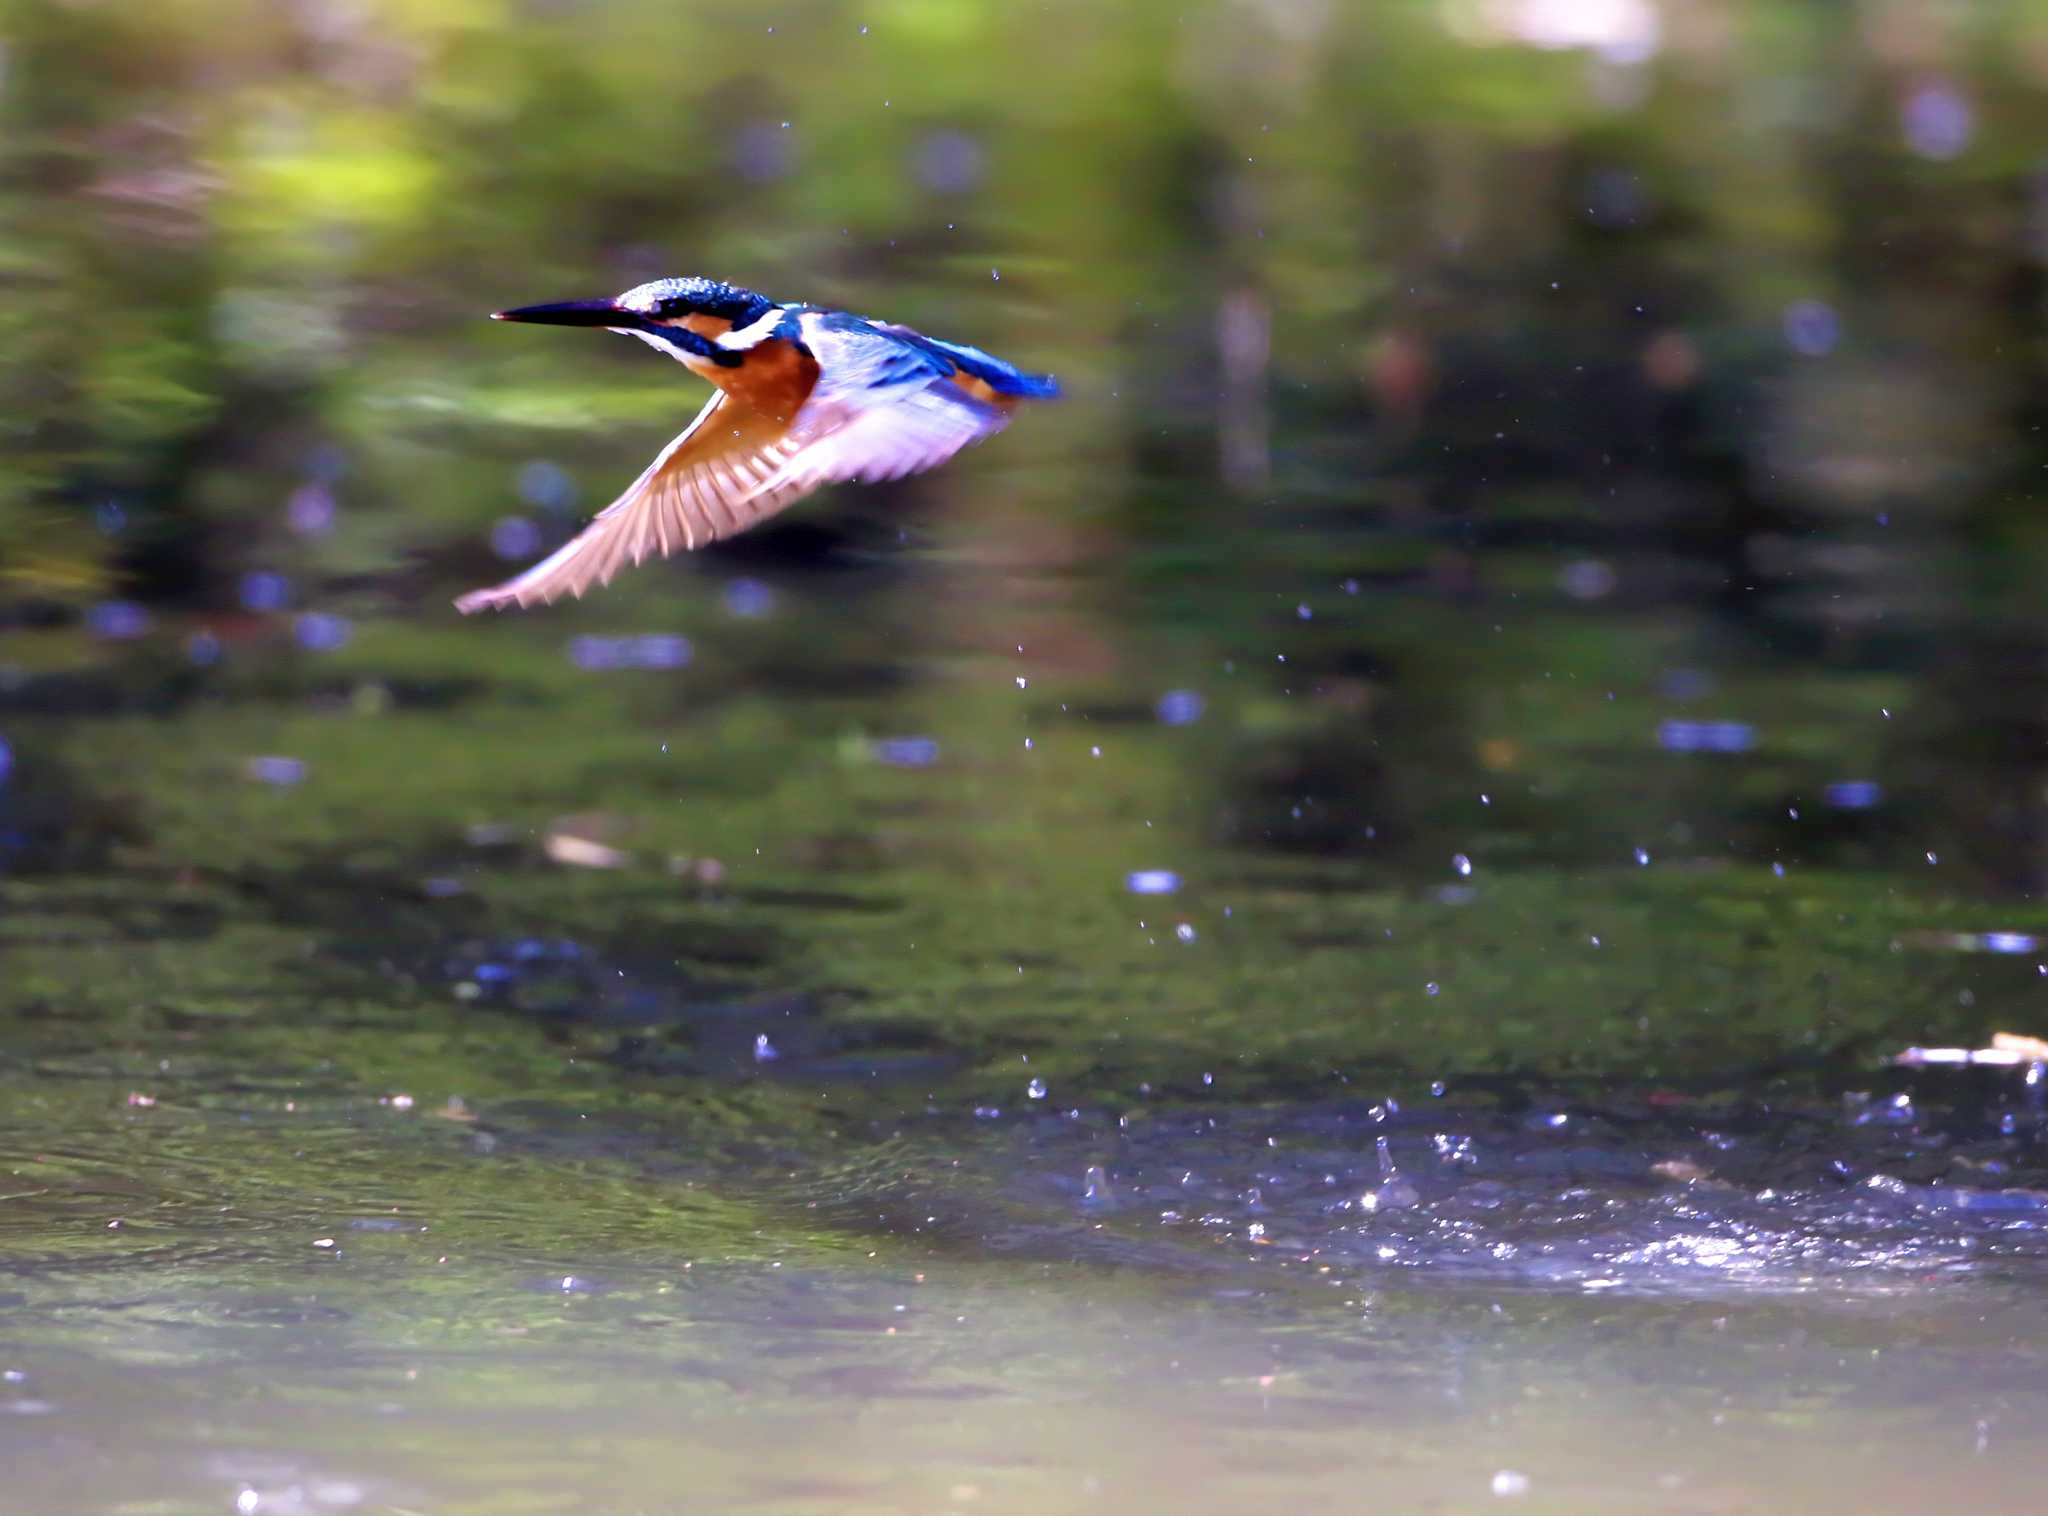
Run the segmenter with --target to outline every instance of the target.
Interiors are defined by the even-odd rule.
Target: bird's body
[[[528,307],[498,313],[496,319],[600,327],[637,337],[711,382],[717,390],[696,418],[624,493],[563,548],[508,582],[457,599],[461,611],[545,602],[607,583],[621,566],[733,536],[830,481],[889,479],[934,467],[967,445],[1000,430],[1021,399],[1054,397],[1059,388],[1052,378],[1027,374],[978,349],[932,339],[908,328],[798,303],[782,303],[711,279],[656,280],[613,299]]]

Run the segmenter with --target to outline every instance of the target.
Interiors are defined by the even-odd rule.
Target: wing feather
[[[464,595],[455,602],[461,612],[546,603],[566,595],[578,596],[609,582],[623,567],[734,535],[795,500],[797,491],[740,484],[737,466],[743,462],[767,472],[787,458],[787,423],[718,391],[684,432],[670,442],[635,482],[563,548],[506,582]]]

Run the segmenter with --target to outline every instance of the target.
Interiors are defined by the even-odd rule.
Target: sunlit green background
[[[2038,1269],[2026,1235],[1872,1217],[1863,1182],[2040,1186],[2018,1086],[1903,1084],[1884,1061],[1904,1046],[2047,1030],[2048,450],[2048,5],[1615,0],[777,5],[554,0],[0,0],[0,1273],[0,1356],[44,1409],[0,1425],[10,1457],[58,1429],[43,1509],[339,1508],[323,1479],[394,1510],[655,1510],[689,1463],[734,1510],[1182,1509],[1334,1497],[1271,1477],[1256,1437],[1155,1469],[1128,1450],[1290,1395],[1301,1464],[1442,1509],[1492,1506],[1495,1463],[1538,1463],[1531,1509],[1702,1509],[1953,1494],[1964,1460],[2042,1407],[2024,1331]],[[586,603],[464,620],[449,602],[561,542],[695,412],[703,386],[633,342],[483,320],[501,306],[601,295],[679,272],[909,323],[1060,376],[1067,394],[930,477],[823,493],[739,542],[634,572]],[[1588,1228],[1730,1225],[1706,1299],[1615,1314],[1540,1289],[1521,1317],[1375,1280],[1371,1227],[1287,1194],[1384,1176],[1349,1101],[1428,1102],[1481,1111],[1506,1184],[1601,1288],[1668,1281]],[[1743,1294],[1961,1268],[1981,1245],[2010,1294],[1816,1317]],[[1674,1158],[1809,1205],[1779,1239],[1659,1192]],[[1527,1290],[1531,1268],[1437,1213],[1402,1256]],[[1765,1347],[1827,1334],[1721,1444],[1695,1445]],[[946,1352],[891,1338],[913,1270],[945,1289]],[[875,1465],[822,1429],[877,1403],[911,1465]],[[417,1376],[438,1383],[387,1466],[353,1455]],[[1003,1461],[1016,1415],[1056,1406],[1030,1476]],[[1685,1381],[1614,1346],[1663,1333],[1703,1368]],[[1179,1170],[1233,1174],[1184,1217],[1163,1199]],[[1881,1103],[1957,1101],[1936,1140]],[[706,1408],[750,1395],[766,1417],[712,1432]],[[1130,1341],[1186,1347],[1158,1381]],[[1396,1302],[1359,1349],[1355,1301]],[[922,1419],[981,1382],[988,1409]],[[681,1434],[655,1389],[692,1382]],[[127,1460],[82,1449],[140,1423]],[[557,1414],[571,1443],[518,1462]]]

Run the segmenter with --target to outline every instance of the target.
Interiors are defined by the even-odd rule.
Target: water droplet
[[[1473,871],[1473,865],[1468,856],[1462,853],[1452,855],[1451,865],[1454,871],[1462,877],[1469,877]]]
[[[1635,847],[1633,854],[1636,864],[1646,867],[1652,862],[1650,853],[1642,847]]]
[[[1183,922],[1177,925],[1175,929],[1175,934],[1178,940],[1184,943],[1191,943],[1197,940],[1197,931],[1191,924]]]
[[[1042,1079],[1035,1077],[1028,1082],[1026,1089],[1026,1095],[1033,1100],[1043,1100],[1048,1095],[1048,1087]]]
[[[1440,985],[1436,982],[1432,981],[1425,984],[1425,993],[1427,996],[1434,997],[1440,993]]]

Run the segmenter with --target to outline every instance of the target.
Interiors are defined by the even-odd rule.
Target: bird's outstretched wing
[[[454,603],[461,612],[548,602],[606,584],[623,566],[735,535],[827,483],[846,480],[874,482],[932,468],[1007,424],[1007,410],[976,398],[954,382],[955,364],[855,316],[804,309],[799,315],[802,346],[760,343],[692,423],[622,495],[559,551],[503,584],[465,594]],[[755,367],[757,354],[771,347],[782,361]],[[778,375],[756,388],[754,375]]]
[[[797,450],[788,422],[720,391],[714,394],[688,428],[673,440],[618,499],[598,514],[583,531],[553,554],[505,583],[464,595],[454,603],[461,612],[551,602],[565,594],[577,596],[609,582],[622,567],[737,534],[790,503],[811,486],[791,482],[770,483]]]

